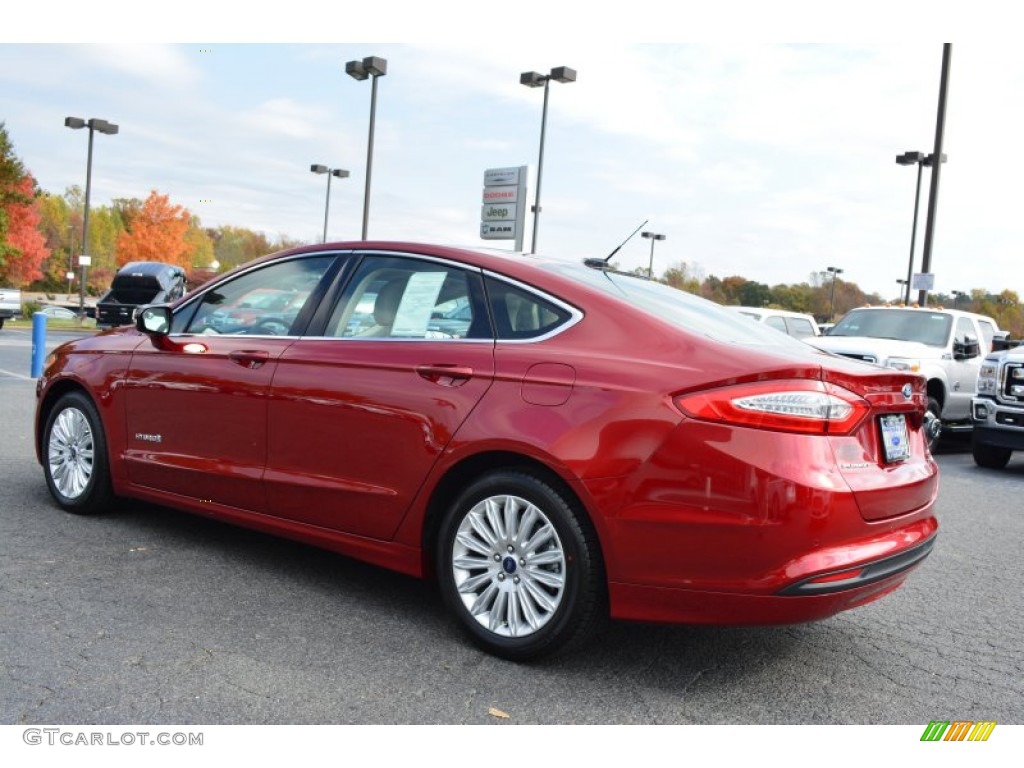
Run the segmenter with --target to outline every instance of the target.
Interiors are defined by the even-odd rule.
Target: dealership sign
[[[521,251],[523,246],[523,234],[525,227],[527,166],[491,169],[485,171],[482,198],[480,235],[483,240],[515,240],[515,250]]]

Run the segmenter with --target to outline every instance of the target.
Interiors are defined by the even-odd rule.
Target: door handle
[[[248,369],[256,369],[260,367],[269,360],[269,352],[258,350],[241,350],[239,351],[233,351],[228,354],[228,358],[234,363]]]
[[[430,382],[443,386],[456,387],[463,385],[472,377],[474,370],[470,367],[442,364],[424,365],[416,367],[418,375]]]

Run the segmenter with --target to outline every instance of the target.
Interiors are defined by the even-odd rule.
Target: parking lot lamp
[[[826,270],[832,274],[831,296],[830,303],[830,322],[834,322],[834,301],[835,287],[837,275],[845,271],[841,268],[830,266]]]
[[[369,128],[363,213],[361,236],[363,240],[367,240],[370,190],[371,186],[372,166],[375,126],[375,115],[377,91],[377,79],[387,74],[387,62],[384,58],[373,56],[368,56],[361,61],[355,60],[347,62],[345,66],[346,73],[358,81],[372,79]]]
[[[900,278],[895,281],[901,286],[900,291],[900,300],[905,302],[905,290],[904,286],[908,286],[909,284],[908,280]]]
[[[914,151],[908,151],[896,157],[897,164],[904,165],[917,165],[918,170],[917,175],[914,211],[913,216],[909,259],[907,277],[905,283],[906,291],[905,302],[909,307],[910,303],[911,284],[913,273],[914,253],[919,209],[922,173],[923,167],[931,167],[934,162],[934,154],[926,155],[922,152]],[[943,153],[941,160],[945,162],[947,158]]]
[[[349,177],[349,171],[342,169],[331,169],[324,165],[320,164],[313,164],[310,168],[311,172],[318,174],[327,174],[327,184],[324,225],[323,243],[327,242],[328,219],[330,199],[331,177],[344,178]]]
[[[552,69],[547,76],[533,71],[521,73],[520,78],[520,84],[533,88],[544,86],[544,92],[539,152],[535,198],[532,210],[534,214],[531,253],[536,253],[537,243],[539,218],[541,210],[541,188],[549,88],[549,84],[552,79],[557,82],[564,83],[574,82],[577,77],[576,71],[570,67],[560,66]]]
[[[666,235],[647,231],[641,232],[641,237],[651,240],[650,256],[649,263],[648,276],[650,280],[653,280],[653,261],[655,241],[666,240]]]
[[[79,319],[83,321],[85,317],[84,298],[87,266],[82,261],[82,257],[89,257],[88,244],[91,180],[91,172],[94,134],[96,131],[109,135],[118,134],[119,126],[102,119],[92,118],[87,121],[76,117],[66,117],[65,126],[75,130],[88,127],[89,133],[87,163],[87,172],[84,205],[83,228],[83,243],[80,258],[81,267]]]

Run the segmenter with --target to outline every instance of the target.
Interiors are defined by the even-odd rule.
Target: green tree
[[[700,281],[696,276],[692,274],[690,269],[685,262],[680,261],[675,263],[668,268],[663,274],[660,281],[672,287],[699,295],[701,292],[701,285]]]

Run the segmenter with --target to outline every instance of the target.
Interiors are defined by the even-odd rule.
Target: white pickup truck
[[[963,311],[927,307],[877,306],[857,308],[844,315],[826,335],[806,340],[819,349],[882,366],[919,373],[927,379],[928,407],[927,421],[930,444],[934,447],[943,431],[968,431],[972,428],[971,399],[974,395],[981,361],[992,349],[993,339],[1000,333],[997,323],[990,317]]]
[[[19,289],[5,288],[0,288],[0,329],[2,329],[5,321],[21,315],[21,293]]]

